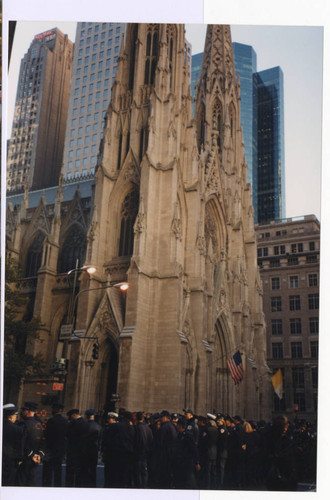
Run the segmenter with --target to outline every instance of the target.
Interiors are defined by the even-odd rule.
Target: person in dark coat
[[[271,465],[267,479],[267,489],[274,491],[297,491],[297,455],[298,451],[297,446],[289,429],[289,423],[286,416],[277,416],[273,424],[272,429],[269,435],[269,454],[271,461]]]
[[[62,414],[64,407],[64,405],[60,403],[54,403],[52,406],[52,417],[47,421],[44,433],[45,441],[45,458],[43,464],[43,473],[42,482],[43,486],[52,486],[52,480],[54,477],[54,487],[62,487],[62,463],[66,454],[67,434],[68,421]]]
[[[215,416],[208,414],[209,418],[200,417],[199,422],[199,442],[198,446],[201,469],[200,474],[200,489],[216,489],[216,468],[217,458],[218,440],[219,436],[215,421]]]
[[[22,418],[21,425],[23,432],[23,454],[22,461],[19,467],[18,474],[18,486],[35,486],[37,468],[43,459],[44,457],[44,443],[42,423],[36,415],[37,404],[33,402],[25,402],[22,408]]]
[[[173,483],[175,488],[180,489],[197,489],[198,487],[196,479],[196,472],[200,472],[200,468],[198,452],[198,448],[195,443],[193,438],[192,433],[186,431],[187,426],[187,422],[185,418],[179,418],[177,425],[177,436],[173,444],[171,451],[171,458],[173,469]]]
[[[86,442],[87,452],[87,487],[96,487],[96,474],[98,459],[98,454],[100,449],[102,432],[102,427],[95,421],[95,417],[96,411],[93,409],[88,409],[85,413],[88,425],[87,444]]]
[[[217,464],[217,489],[223,489],[225,482],[225,474],[226,464],[228,456],[228,432],[225,423],[224,416],[218,413],[217,417],[218,441]]]
[[[143,412],[139,412],[136,414],[135,437],[135,469],[134,488],[148,488],[148,462],[149,462],[152,449],[153,435],[151,430],[144,420]]]
[[[172,449],[177,436],[177,432],[175,427],[171,422],[171,414],[165,410],[161,412],[161,424],[159,434],[160,455],[159,459],[158,482],[159,487],[163,489],[167,489],[172,487],[173,483],[173,478]]]
[[[190,409],[183,409],[184,415],[187,421],[187,425],[186,432],[191,433],[195,442],[196,446],[198,446],[199,434],[199,429],[197,423],[196,423],[194,418],[193,411]]]
[[[3,428],[2,451],[2,486],[17,486],[17,476],[19,464],[22,459],[23,453],[23,427],[16,425],[16,423],[18,412],[18,408],[12,404],[8,404],[3,407]]]
[[[104,488],[116,487],[116,476],[115,476],[117,460],[116,451],[116,439],[117,439],[116,435],[118,431],[118,423],[117,425],[118,414],[114,412],[109,412],[107,415],[107,419],[105,428],[102,435],[102,439],[101,448],[102,458],[104,465]]]
[[[80,414],[78,409],[73,409],[66,413],[69,419],[69,424],[67,428],[67,453],[66,470],[65,487],[87,487],[87,465],[88,461],[87,454],[87,439],[89,428],[87,423]]]
[[[122,420],[118,422],[114,441],[113,442],[113,450],[116,455],[116,462],[114,463],[113,476],[115,480],[115,487],[120,488],[129,488],[133,486],[134,466],[135,451],[134,447],[135,443],[135,428],[133,425],[133,417],[132,413],[128,411],[124,411],[122,414]]]

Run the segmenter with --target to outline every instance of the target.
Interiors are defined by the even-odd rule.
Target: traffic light
[[[95,360],[97,360],[99,356],[99,345],[98,343],[94,343],[93,345],[92,358]]]

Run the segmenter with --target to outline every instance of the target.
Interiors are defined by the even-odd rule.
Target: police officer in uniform
[[[3,418],[2,463],[2,482],[3,486],[15,486],[17,483],[17,475],[19,464],[22,459],[23,449],[23,428],[17,425],[16,423],[18,412],[18,408],[13,404],[8,404],[3,407]]]
[[[44,443],[42,423],[36,416],[37,404],[33,402],[25,402],[22,408],[22,420],[21,424],[23,431],[23,453],[22,462],[20,465],[18,472],[18,486],[35,486],[36,471],[44,456]]]
[[[62,463],[66,452],[68,420],[62,415],[64,405],[55,401],[52,406],[52,417],[47,422],[44,434],[45,438],[45,457],[43,465],[43,475],[42,482],[43,486],[52,486],[52,479],[54,475],[54,487],[61,487]]]
[[[197,424],[195,421],[193,413],[191,409],[183,409],[184,415],[187,421],[187,425],[186,432],[191,433],[193,437],[196,446],[198,446],[199,436],[199,429]]]
[[[88,425],[87,444],[87,476],[88,474],[87,483],[87,487],[96,487],[96,474],[98,458],[99,449],[101,444],[102,428],[95,420],[96,409],[87,409],[85,413]]]
[[[172,457],[171,457],[173,468],[173,475],[174,487],[178,489],[197,489],[197,483],[195,473],[200,471],[198,449],[190,432],[187,432],[187,420],[184,418],[179,418],[177,424],[177,437],[172,448]]]
[[[87,448],[88,424],[80,414],[79,409],[73,409],[66,413],[69,419],[69,424],[67,430],[67,455],[66,472],[65,487],[86,487],[87,483]]]
[[[115,467],[117,459],[116,456],[116,444],[118,428],[117,420],[118,418],[118,414],[114,412],[109,412],[107,415],[107,421],[106,426],[103,432],[101,448],[102,452],[102,459],[104,463],[104,488],[116,487]]]

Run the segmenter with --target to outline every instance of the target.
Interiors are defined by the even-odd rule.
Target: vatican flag
[[[284,398],[283,397],[283,380],[281,370],[279,369],[271,378],[272,383],[275,392],[279,398],[280,399]]]

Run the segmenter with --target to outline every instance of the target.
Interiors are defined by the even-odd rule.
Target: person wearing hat
[[[69,424],[67,430],[67,453],[66,468],[65,487],[86,487],[87,483],[87,446],[88,424],[84,418],[80,415],[79,409],[73,409],[67,412],[67,415],[69,419]]]
[[[177,426],[177,437],[173,445],[172,451],[173,479],[174,487],[178,489],[195,489],[198,487],[196,479],[196,473],[200,471],[198,447],[194,443],[193,435],[187,431],[187,420],[182,417],[178,419]]]
[[[217,414],[216,421],[218,433],[218,440],[217,463],[217,489],[223,489],[225,481],[225,476],[226,464],[228,456],[228,432],[225,423],[225,417],[221,414]]]
[[[17,419],[18,409],[14,404],[8,404],[3,406],[3,423],[2,456],[2,486],[17,486],[17,475],[19,464],[22,459],[23,451],[23,428],[15,424]]]
[[[215,421],[216,416],[212,414],[207,414],[207,418],[200,417],[199,440],[198,445],[201,469],[200,474],[200,489],[215,489],[216,485],[216,466],[217,456],[218,438],[219,436]]]
[[[22,420],[21,424],[23,431],[23,453],[22,462],[20,465],[18,472],[18,486],[35,486],[36,475],[36,471],[44,456],[44,440],[42,424],[36,416],[37,404],[33,402],[25,402],[22,408]]]
[[[99,448],[100,450],[102,431],[102,427],[95,420],[96,409],[87,409],[85,412],[89,430],[88,429],[87,442],[87,472],[88,476],[87,483],[88,481],[87,487],[96,487],[96,474],[98,458]]]
[[[198,446],[199,436],[199,430],[198,426],[195,421],[193,411],[190,409],[183,409],[184,415],[187,421],[187,427],[186,432],[191,433],[195,442],[196,446]]]
[[[68,420],[63,415],[64,405],[58,402],[54,402],[52,405],[52,417],[47,421],[44,434],[45,440],[45,458],[43,464],[43,473],[42,482],[43,486],[52,486],[52,481],[54,477],[54,487],[61,487],[62,483],[61,479],[62,473],[62,463],[66,452],[67,436]]]
[[[116,456],[116,461],[113,463],[112,476],[114,483],[114,487],[121,488],[130,488],[133,484],[135,449],[134,447],[135,443],[135,428],[133,425],[133,416],[131,412],[125,410],[121,413],[122,420],[116,424],[116,435],[113,441],[113,451]]]
[[[172,450],[175,439],[176,441],[177,433],[176,429],[171,422],[171,414],[167,410],[163,410],[160,415],[161,424],[159,434],[159,449],[160,453],[159,460],[159,468],[157,476],[158,480],[158,484],[160,488],[165,489],[171,488],[173,483],[172,456]]]
[[[136,412],[135,437],[135,454],[136,458],[135,463],[135,469],[134,484],[135,488],[148,488],[148,473],[150,457],[152,449],[153,439],[153,435],[150,427],[146,424],[143,412]]]
[[[104,465],[104,488],[114,487],[115,482],[115,478],[113,472],[115,468],[116,458],[115,447],[116,437],[118,426],[117,422],[119,415],[114,412],[108,412],[107,417],[106,426],[103,432],[102,437],[101,450],[102,454],[102,458]]]

